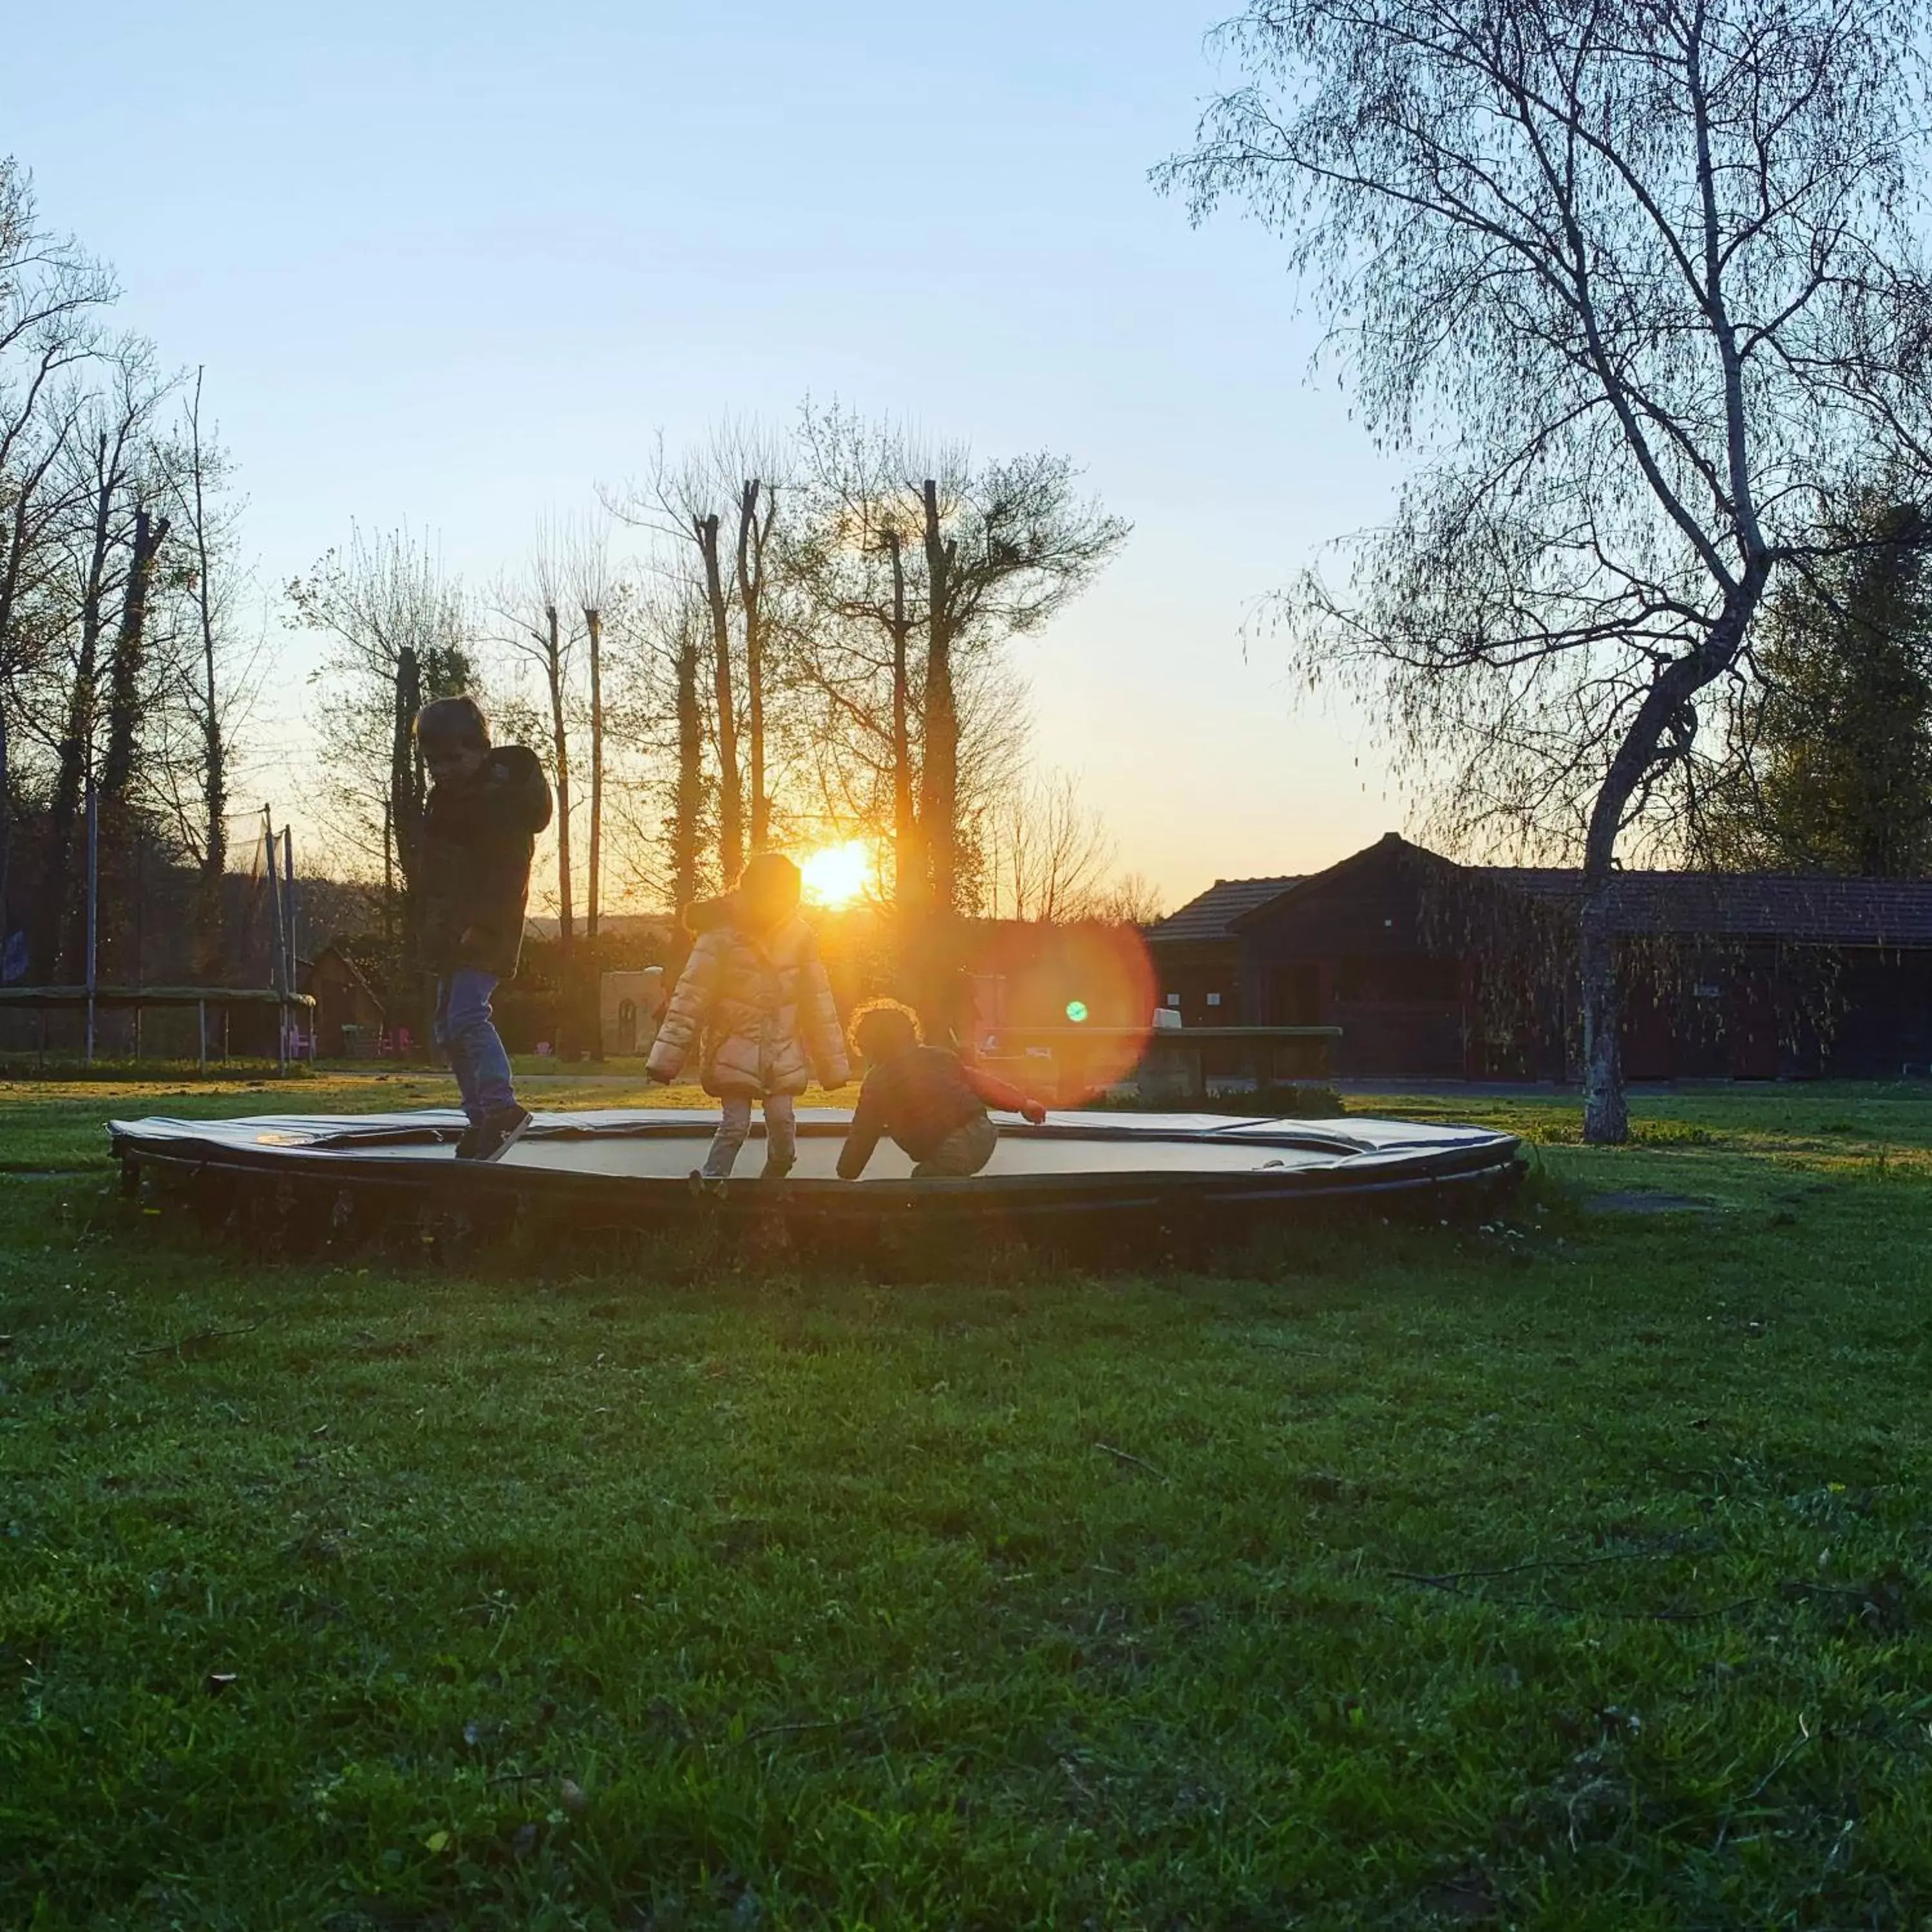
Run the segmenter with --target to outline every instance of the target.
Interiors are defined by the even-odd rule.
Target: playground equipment
[[[76,1011],[84,1015],[82,1064],[92,1066],[96,1054],[98,1016],[107,1011],[133,1012],[136,1016],[136,1052],[140,1054],[140,1014],[150,1009],[194,1007],[197,1013],[197,1058],[204,1073],[210,1054],[210,1012],[223,1022],[214,1039],[217,1053],[226,1055],[226,1013],[233,1007],[270,1006],[276,1011],[276,1058],[284,1072],[291,1058],[314,1052],[313,1023],[304,1040],[302,1022],[314,1014],[315,1000],[295,990],[297,976],[296,905],[292,832],[286,825],[276,832],[268,806],[263,806],[257,855],[265,858],[272,929],[268,986],[109,985],[99,982],[99,803],[92,777],[88,778],[86,803],[86,868],[84,983],[76,986],[0,984],[0,1010]],[[4,904],[0,904],[0,934],[6,930]]]

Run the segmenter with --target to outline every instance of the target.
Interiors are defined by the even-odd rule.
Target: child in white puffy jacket
[[[763,1101],[766,1126],[765,1179],[782,1179],[794,1165],[796,1153],[795,1100],[816,1076],[821,1087],[836,1090],[850,1078],[843,1035],[828,978],[812,932],[799,914],[802,882],[797,867],[780,854],[761,852],[748,861],[736,892],[692,908],[685,918],[697,941],[667,1007],[646,1065],[651,1078],[667,1084],[678,1078],[694,1046],[700,1046],[700,1082],[722,1104],[722,1122],[697,1180],[722,1183],[730,1173],[749,1132],[753,1102]]]

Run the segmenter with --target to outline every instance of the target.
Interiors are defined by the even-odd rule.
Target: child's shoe
[[[470,1130],[465,1138],[474,1136],[470,1153],[464,1154],[462,1141],[458,1142],[458,1156],[482,1162],[494,1162],[500,1159],[523,1136],[534,1118],[529,1111],[513,1102],[510,1107],[496,1111]]]
[[[688,1173],[687,1185],[694,1198],[699,1201],[721,1201],[724,1198],[727,1184],[723,1178],[706,1175],[700,1169],[693,1169]]]

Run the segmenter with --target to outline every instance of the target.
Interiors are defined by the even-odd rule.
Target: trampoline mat
[[[490,1168],[457,1168],[452,1145],[464,1121],[451,1109],[352,1116],[269,1115],[208,1120],[156,1118],[110,1124],[116,1150],[127,1160],[364,1175],[399,1181],[445,1171],[539,1186],[569,1179],[662,1184],[680,1180],[700,1162],[718,1119],[710,1111],[641,1108],[538,1114],[522,1141]],[[920,1188],[995,1190],[1004,1182],[1026,1190],[1055,1183],[1108,1187],[1129,1177],[1160,1178],[1179,1186],[1272,1175],[1305,1183],[1324,1171],[1336,1176],[1470,1172],[1513,1161],[1518,1147],[1514,1137],[1482,1128],[1355,1118],[1333,1122],[1213,1115],[1054,1113],[1040,1127],[1004,1118],[994,1158],[973,1181],[919,1183]],[[796,1186],[832,1186],[851,1115],[842,1109],[800,1110]],[[908,1184],[914,1163],[892,1142],[880,1142],[857,1189]],[[740,1157],[739,1174],[753,1178],[764,1162],[762,1119],[754,1119],[752,1138]]]
[[[1286,1167],[1333,1165],[1334,1154],[1309,1148],[1172,1140],[1057,1140],[1026,1138],[1004,1134],[980,1178],[1164,1172],[1231,1173]],[[524,1139],[497,1163],[506,1168],[554,1170],[642,1179],[681,1180],[704,1158],[709,1135],[679,1138]],[[835,1180],[843,1138],[801,1136],[792,1177],[796,1181]],[[882,1141],[867,1165],[866,1178],[875,1180],[908,1180],[914,1163],[898,1146]],[[390,1158],[419,1162],[453,1159],[447,1147],[412,1144],[384,1150]],[[765,1158],[763,1140],[756,1132],[740,1156],[735,1172],[740,1176],[755,1175]]]

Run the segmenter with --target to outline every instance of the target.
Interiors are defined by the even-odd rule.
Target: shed
[[[352,958],[332,944],[322,948],[312,962],[298,962],[298,986],[314,998],[314,1052],[317,1058],[344,1058],[372,1057],[378,1048],[386,1020],[385,1004]]]

